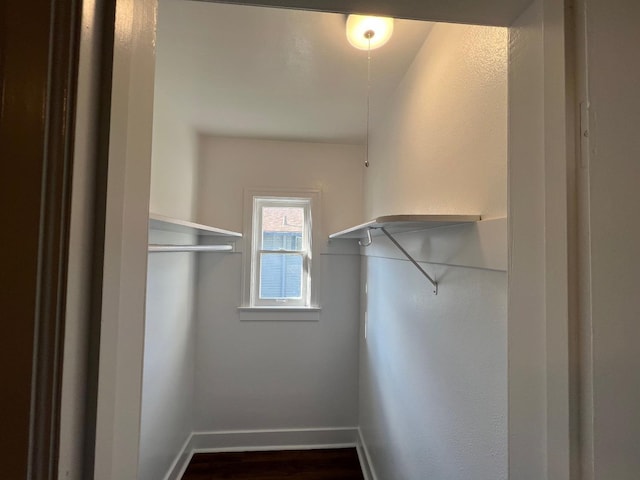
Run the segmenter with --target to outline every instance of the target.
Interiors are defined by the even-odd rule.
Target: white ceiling
[[[363,141],[366,126],[366,105],[367,53],[350,47],[345,35],[346,16],[340,14],[322,13],[178,0],[160,0],[158,21],[156,83],[156,113],[178,115],[198,132],[218,135],[353,143]],[[431,23],[396,19],[393,36],[388,44],[372,52],[372,109],[376,99],[389,96],[402,78],[428,34]]]

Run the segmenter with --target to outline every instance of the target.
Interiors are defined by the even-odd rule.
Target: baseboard
[[[365,480],[377,480],[377,477],[375,473],[367,447],[361,432],[360,428],[358,428],[357,435],[357,442],[356,446],[359,459],[363,474]]]
[[[194,453],[205,453],[243,451],[259,451],[305,449],[341,448],[358,447],[359,441],[359,431],[357,427],[337,427],[335,428],[321,428],[225,431],[193,432],[185,443],[164,480],[179,480],[184,473]],[[366,479],[373,480],[373,476]]]
[[[193,454],[190,447],[193,435],[191,432],[186,439],[181,449],[178,453],[175,459],[164,478],[164,480],[177,480],[181,478],[191,459]]]
[[[196,452],[237,451],[287,449],[345,446],[355,446],[357,442],[357,427],[340,427],[336,428],[279,429],[275,430],[253,430],[196,432],[192,434],[191,448]]]

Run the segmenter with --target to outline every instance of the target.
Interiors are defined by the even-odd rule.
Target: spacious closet
[[[507,28],[396,20],[389,43],[369,53],[350,46],[345,35],[346,15],[176,0],[160,0],[158,11],[139,476],[141,480],[178,479],[193,451],[357,446],[366,479],[420,479],[507,478],[507,150],[508,32]],[[252,198],[301,197],[314,194],[309,302],[305,305],[259,306],[251,303],[252,259],[256,254]]]

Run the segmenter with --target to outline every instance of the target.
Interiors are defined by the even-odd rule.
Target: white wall
[[[148,256],[143,379],[142,389],[139,480],[155,480],[165,477],[193,428],[195,337],[195,285],[198,256],[192,253],[155,253]],[[182,117],[180,90],[173,82],[182,74],[170,61],[172,48],[177,48],[166,22],[171,22],[171,16],[164,15],[163,1],[159,4],[155,79],[150,200],[149,212],[185,220],[193,220],[195,213],[195,203],[198,160],[195,129]],[[197,240],[191,236],[151,230],[149,242],[153,243],[192,244]]]
[[[320,246],[321,256],[317,265],[321,270],[320,317],[318,321],[297,322],[291,313],[281,313],[282,321],[239,321],[237,308],[241,303],[242,253],[201,255],[197,300],[198,322],[196,372],[196,404],[194,430],[199,431],[231,431],[235,430],[352,427],[357,424],[357,371],[358,293],[360,262],[357,252],[339,255],[342,250],[325,245]],[[201,154],[199,194],[199,219],[224,228],[242,230],[243,187],[322,188],[322,227],[325,232],[338,230],[361,219],[362,177],[362,150],[361,146],[204,137],[201,141]]]
[[[461,479],[478,478],[507,479],[506,275],[505,271],[429,264],[423,266],[440,280],[438,296],[433,295],[427,280],[407,261],[368,256],[363,267],[369,294],[363,294],[363,307],[367,312],[367,335],[364,339],[364,318],[361,325],[360,396],[360,428],[378,479]],[[406,242],[405,235],[399,235],[399,241]],[[425,257],[413,251],[423,262]]]
[[[353,427],[357,425],[357,373],[358,297],[360,260],[358,255],[322,255],[319,266],[323,269],[321,309],[319,321],[288,321],[292,314],[282,313],[282,321],[239,321],[237,309],[240,304],[242,253],[201,255],[198,283],[198,332],[197,337],[195,431],[227,431],[242,430]]]
[[[507,478],[507,278],[504,261],[498,264],[476,260],[455,261],[455,250],[447,260],[433,250],[440,232],[403,234],[400,239],[421,262],[444,262],[424,265],[439,281],[439,295],[432,295],[430,285],[410,263],[398,259],[382,238],[374,241],[384,249],[368,249],[362,280],[369,293],[363,293],[360,344],[360,429],[378,479],[420,479]],[[507,33],[506,29],[439,24],[434,27],[389,104],[388,111],[377,111],[371,138],[371,165],[365,179],[367,217],[390,213],[478,213],[490,218],[506,216],[507,114]],[[506,232],[504,220],[491,223],[491,227],[456,227],[448,232],[450,245],[460,241],[476,245],[473,251],[497,251],[491,257],[506,259]],[[489,241],[499,234],[502,241]]]
[[[361,145],[298,142],[218,137],[201,135],[199,143],[200,159],[198,193],[198,218],[200,222],[236,231],[243,231],[243,189],[249,187],[282,188],[305,188],[321,190],[323,199],[321,226],[326,235],[362,221],[362,200],[364,151]]]
[[[184,114],[183,109],[184,100],[181,95],[185,91],[183,87],[183,71],[170,61],[175,57],[174,49],[179,49],[182,43],[173,38],[173,30],[170,26],[173,16],[164,11],[172,6],[164,2],[158,2],[157,47],[154,94],[153,141],[152,147],[153,159],[151,174],[150,212],[185,220],[194,220],[198,155],[197,148],[197,133]]]
[[[507,29],[447,24],[435,24],[404,78],[386,106],[378,99],[372,99],[373,124],[370,139],[370,168],[366,170],[365,197],[366,218],[395,213],[448,213],[481,214],[485,218],[505,217],[506,213],[506,164],[507,132],[506,127],[507,93],[506,71],[507,65]]]
[[[195,204],[194,199],[197,174],[197,162],[196,133],[184,122],[180,121],[179,115],[175,115],[170,102],[165,102],[161,94],[155,97],[155,107],[153,137],[153,163],[151,173],[151,185],[150,212],[185,220],[194,220],[195,214]],[[162,75],[155,76],[161,84]]]
[[[640,65],[636,48],[640,41],[640,4],[631,0],[588,0],[580,3],[581,10],[586,12],[586,63],[580,73],[583,77],[581,100],[588,100],[590,104],[589,136],[583,147],[580,171],[584,198],[582,232],[587,236],[582,251],[585,268],[581,273],[584,291],[588,293],[583,304],[582,317],[585,345],[584,382],[585,386],[584,419],[583,471],[585,479],[613,478],[623,480],[637,479],[640,468],[640,415],[637,410],[640,403],[640,356],[637,351],[640,334],[640,287],[638,247],[640,243],[640,228],[635,220],[640,199],[640,142],[637,132],[640,121]],[[579,34],[583,43],[585,31]]]
[[[192,430],[195,346],[194,297],[194,287],[197,255],[193,253],[150,253],[148,262],[142,407],[139,480],[156,480],[164,477]],[[191,244],[195,240],[189,235],[158,231],[150,231],[151,243]]]

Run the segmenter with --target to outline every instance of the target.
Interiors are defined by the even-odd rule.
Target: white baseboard
[[[359,444],[361,443],[358,427],[337,427],[335,428],[316,428],[294,429],[225,431],[193,432],[187,440],[166,476],[164,480],[179,480],[184,473],[194,453],[205,453],[243,451],[258,451],[308,449],[347,448],[357,447],[359,453],[359,457],[362,463]],[[375,477],[364,477],[368,480],[375,480]],[[363,471],[366,465],[362,465]]]
[[[317,428],[295,429],[227,431],[197,432],[192,433],[191,449],[197,452],[238,451],[311,448],[321,447],[325,448],[339,446],[356,446],[357,440],[357,427],[340,427],[336,428]]]
[[[164,480],[179,480],[184,473],[192,457],[193,453],[191,450],[190,446],[193,434],[189,434],[182,447],[164,478]]]
[[[356,447],[361,467],[365,480],[377,480],[377,476],[376,476],[366,444],[362,435],[360,428],[358,428],[357,437],[357,443]]]

